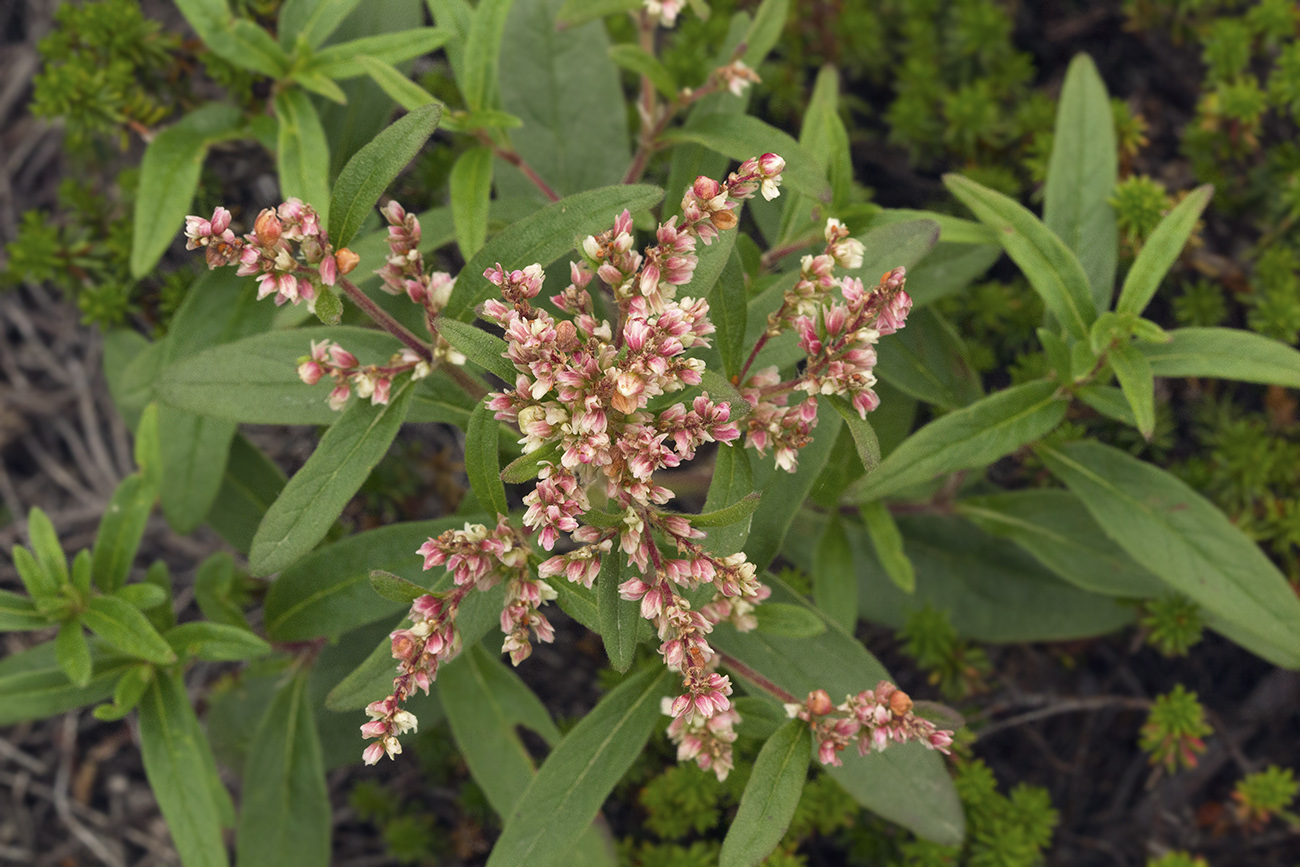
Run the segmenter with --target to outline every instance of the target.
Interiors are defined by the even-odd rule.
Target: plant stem
[[[433,354],[430,346],[409,330],[386,311],[380,307],[354,284],[348,280],[340,277],[337,281],[347,296],[377,324],[398,339],[426,362],[433,362]]]
[[[715,647],[714,651],[722,664],[740,676],[769,693],[784,703],[798,703],[798,699],[757,672],[725,653],[718,651]]]
[[[542,193],[551,202],[559,201],[561,197],[544,181],[524,158],[512,149],[500,145],[491,140],[484,131],[480,131],[478,135],[480,142],[491,149],[494,154],[520,170]]]

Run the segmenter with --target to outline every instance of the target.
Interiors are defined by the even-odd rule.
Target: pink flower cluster
[[[297,373],[304,383],[312,386],[327,376],[336,383],[329,396],[329,406],[335,411],[342,409],[354,390],[361,399],[370,399],[372,405],[385,405],[389,402],[393,377],[410,370],[414,379],[421,379],[432,371],[431,365],[408,348],[403,348],[384,365],[361,365],[356,356],[333,341],[312,341],[310,354],[299,359]]]
[[[258,277],[258,299],[273,295],[277,304],[306,302],[312,311],[322,286],[333,286],[339,275],[351,272],[359,258],[346,248],[335,252],[314,209],[295,198],[290,198],[276,209],[265,209],[256,218],[253,231],[239,239],[230,228],[231,213],[223,207],[216,207],[211,220],[191,215],[186,218],[187,249],[205,248],[207,263],[210,269],[238,263],[237,275]]]
[[[866,755],[870,750],[882,751],[890,742],[901,743],[917,741],[929,748],[948,754],[953,740],[951,731],[940,729],[928,720],[915,716],[911,698],[892,684],[882,680],[874,688],[846,698],[845,702],[834,707],[825,690],[818,689],[810,693],[803,703],[789,703],[784,706],[788,716],[806,721],[811,726],[820,762],[836,766],[843,765],[839,755],[850,743],[856,743],[859,755]]]

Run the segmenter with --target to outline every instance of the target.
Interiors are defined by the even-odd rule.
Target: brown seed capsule
[[[822,716],[830,713],[833,709],[833,705],[827,692],[821,688],[810,693],[807,700],[807,706],[810,713],[815,716]]]
[[[254,233],[260,245],[270,247],[280,239],[282,228],[274,210],[270,209],[263,209],[255,220]]]
[[[710,220],[716,228],[721,231],[725,231],[733,228],[738,224],[738,219],[733,210],[723,210],[712,213]]]
[[[895,690],[891,695],[889,699],[889,707],[894,716],[901,717],[907,714],[913,708],[913,702],[909,696],[904,692],[900,690]]]
[[[575,325],[571,322],[566,320],[558,323],[555,328],[556,334],[556,345],[562,351],[567,353],[572,352],[579,347],[579,339]]]
[[[359,261],[359,256],[349,249],[345,247],[338,250],[335,254],[339,275],[346,274],[354,270]]]

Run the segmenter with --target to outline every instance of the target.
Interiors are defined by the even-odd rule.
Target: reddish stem
[[[337,282],[347,296],[377,324],[396,338],[427,362],[433,362],[433,353],[429,345],[423,341],[387,312],[380,307],[354,284],[343,278],[339,278]]]
[[[718,656],[720,663],[748,681],[769,693],[784,703],[799,703],[798,699],[757,672],[725,653],[714,648],[714,653]]]

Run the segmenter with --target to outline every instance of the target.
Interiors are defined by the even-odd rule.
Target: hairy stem
[[[379,326],[398,339],[426,362],[430,362],[434,359],[431,347],[379,306],[356,286],[348,280],[339,277],[338,282],[345,294]]]

